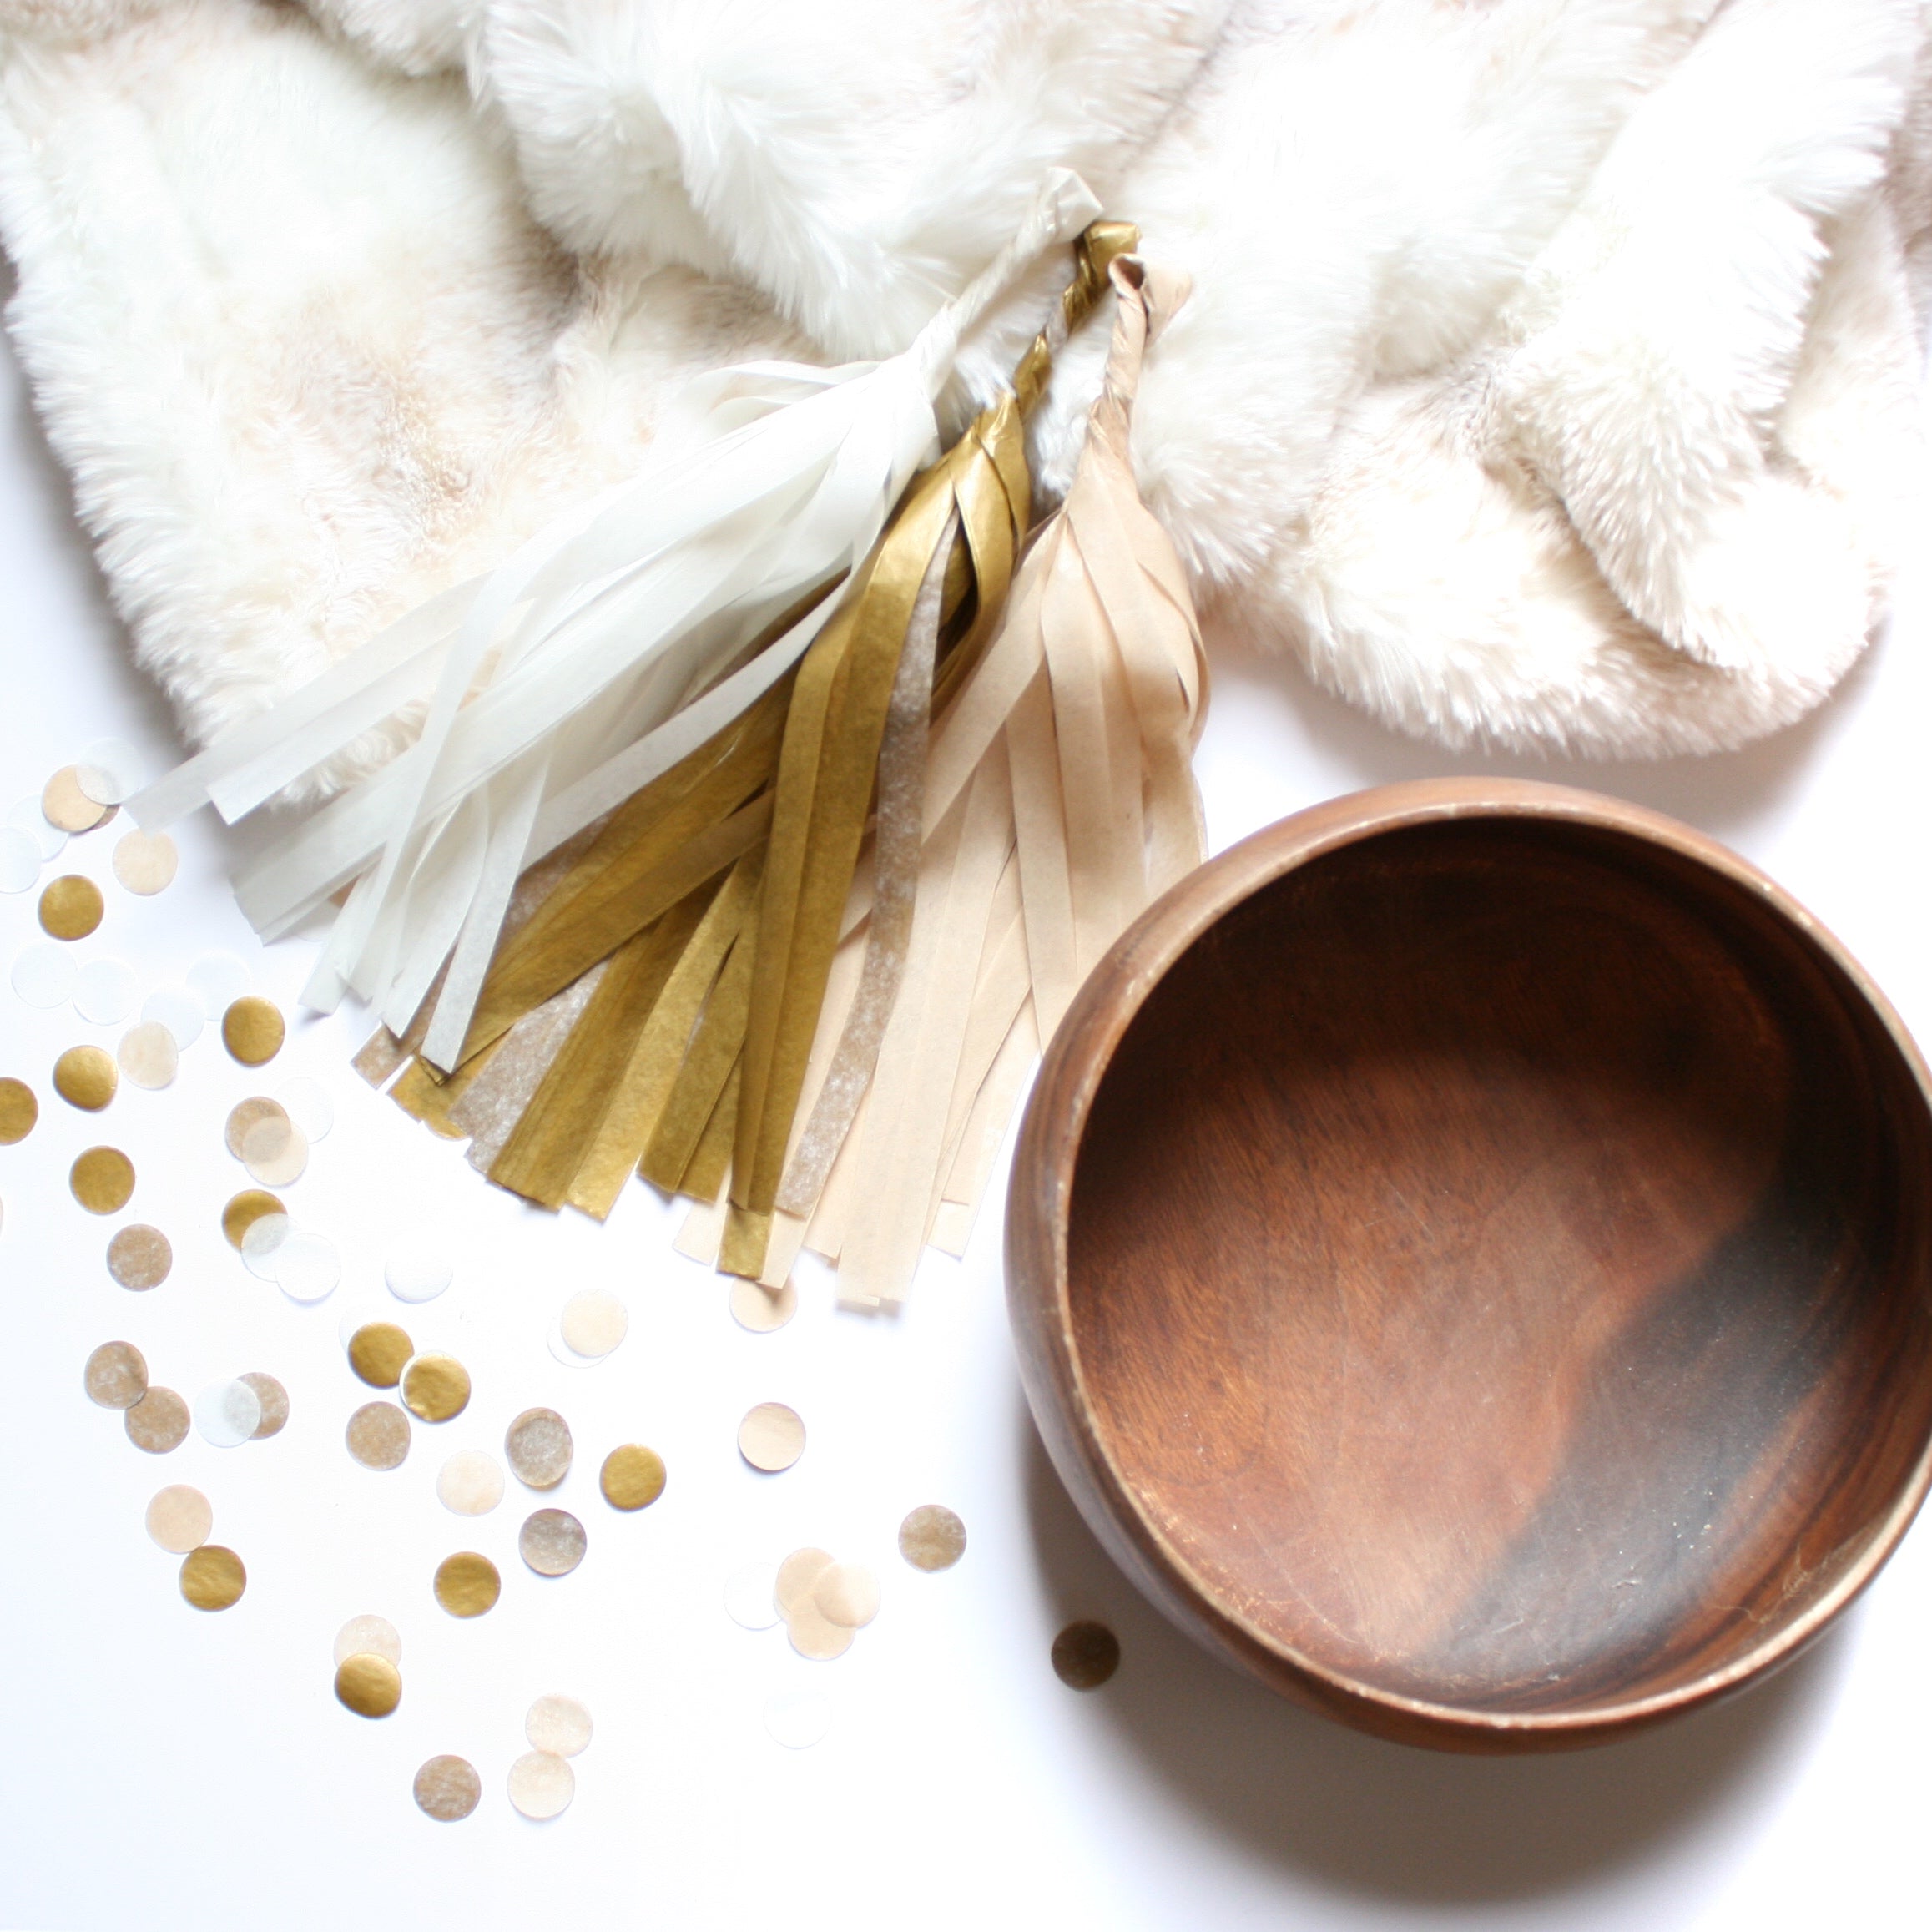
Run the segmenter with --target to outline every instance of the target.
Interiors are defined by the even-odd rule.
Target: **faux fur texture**
[[[1925,502],[1914,265],[1924,258],[1929,194],[1925,0],[309,0],[325,33],[265,0],[0,0],[0,227],[21,274],[13,333],[139,645],[203,734],[259,704],[635,459],[667,384],[797,330],[833,358],[895,350],[1003,239],[1045,165],[1074,164],[1196,288],[1146,372],[1134,442],[1143,484],[1223,623],[1295,651],[1314,677],[1400,729],[1442,739],[1620,757],[1719,749],[1789,723],[1830,689],[1882,615],[1887,576]],[[1064,482],[1102,345],[1072,345],[1034,437],[1042,478]],[[1010,301],[962,361],[966,390],[988,394],[1038,317],[1038,287]]]

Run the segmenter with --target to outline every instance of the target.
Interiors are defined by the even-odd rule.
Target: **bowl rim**
[[[1932,1072],[1894,1006],[1837,936],[1782,886],[1720,842],[1667,815],[1614,797],[1531,780],[1463,777],[1400,782],[1345,794],[1262,828],[1188,875],[1139,916],[1084,982],[1050,1042],[1021,1126],[1006,1229],[1008,1299],[1028,1400],[1059,1473],[1109,1551],[1172,1619],[1282,1691],[1358,1728],[1415,1743],[1468,1751],[1554,1750],[1607,1741],[1736,1692],[1792,1661],[1856,1600],[1894,1551],[1932,1488],[1932,1426],[1912,1471],[1854,1561],[1817,1602],[1737,1659],[1664,1692],[1557,1713],[1492,1713],[1401,1695],[1353,1677],[1273,1637],[1197,1572],[1147,1512],[1102,1436],[1072,1319],[1067,1241],[1073,1178],[1092,1104],[1127,1028],[1164,976],[1208,929],[1270,884],[1319,858],[1384,834],[1461,820],[1510,818],[1576,825],[1625,835],[1677,854],[1743,888],[1836,968],[1867,1005],[1904,1065],[1932,1122]]]

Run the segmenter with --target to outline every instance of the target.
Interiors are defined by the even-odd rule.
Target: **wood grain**
[[[1924,1068],[1896,1017],[1835,941],[1760,874],[1688,829],[1612,800],[1527,784],[1442,780],[1344,799],[1269,830],[1184,882],[1129,932],[1081,995],[1052,1047],[1023,1129],[1008,1218],[1009,1293],[1030,1397],[1057,1465],[1109,1549],[1183,1627],[1278,1687],[1364,1728],[1466,1750],[1546,1748],[1593,1742],[1738,1688],[1794,1656],[1876,1571],[1925,1493],[1932,1439],[1932,1123]]]

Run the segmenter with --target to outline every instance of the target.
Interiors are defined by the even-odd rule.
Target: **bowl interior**
[[[1139,1509],[1198,1587],[1270,1646],[1370,1692],[1487,1713],[1597,1713],[1688,1686],[1748,1660],[1832,1592],[1909,1487],[1932,1425],[1932,1135],[1911,1066],[1846,973],[1771,905],[1723,875],[1627,831],[1499,815],[1383,831],[1293,870],[1221,918],[1162,978],[1116,1047],[1079,1147],[1067,1231],[1068,1308],[1077,1362],[1104,1447]]]

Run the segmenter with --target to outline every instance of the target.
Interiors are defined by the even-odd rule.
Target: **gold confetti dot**
[[[590,1715],[580,1701],[553,1692],[537,1697],[531,1705],[526,1717],[526,1737],[532,1748],[567,1758],[580,1754],[591,1743],[594,1730]]]
[[[0,1078],[0,1145],[14,1145],[27,1138],[38,1122],[38,1103],[30,1087],[15,1077]]]
[[[338,1701],[352,1712],[368,1718],[383,1718],[396,1710],[401,1697],[401,1679],[396,1665],[387,1658],[371,1652],[350,1656],[339,1665],[335,1677],[335,1692]]]
[[[222,1022],[223,1042],[231,1057],[240,1064],[252,1067],[266,1064],[280,1052],[285,1037],[285,1025],[280,1010],[268,1000],[250,994],[235,1001],[225,1010]]]
[[[507,1794],[514,1808],[524,1816],[537,1822],[554,1818],[567,1808],[574,1794],[574,1774],[568,1761],[551,1753],[533,1750],[518,1758],[512,1764],[507,1778]]]
[[[121,1039],[117,1057],[121,1071],[138,1088],[157,1092],[171,1085],[178,1072],[179,1049],[172,1034],[159,1021],[144,1021],[131,1028]]]
[[[51,881],[43,892],[38,905],[38,918],[43,929],[55,939],[71,941],[86,938],[98,928],[104,911],[104,902],[98,886],[91,880],[78,875],[67,875]]]
[[[528,1567],[539,1575],[552,1577],[570,1574],[581,1562],[587,1551],[587,1536],[579,1521],[568,1512],[554,1508],[536,1511],[526,1521],[519,1534],[519,1553]]]
[[[191,1416],[186,1400],[173,1390],[151,1385],[139,1400],[124,1412],[124,1426],[129,1440],[144,1452],[158,1455],[172,1452],[187,1438]]]
[[[1056,1637],[1050,1653],[1052,1667],[1063,1683],[1076,1690],[1087,1691],[1099,1687],[1112,1677],[1120,1663],[1121,1652],[1117,1637],[1105,1625],[1096,1622],[1082,1620],[1067,1625]]]
[[[863,1628],[875,1618],[880,1602],[880,1587],[875,1572],[862,1566],[835,1562],[819,1575],[815,1584],[811,1601],[817,1611],[834,1625],[851,1629]]]
[[[75,1200],[88,1212],[100,1215],[118,1213],[130,1199],[135,1183],[134,1168],[126,1154],[108,1146],[87,1149],[75,1160],[70,1170],[69,1184]]]
[[[204,1545],[188,1554],[181,1566],[179,1581],[182,1596],[197,1609],[211,1612],[224,1610],[240,1600],[246,1587],[246,1573],[240,1558],[231,1550],[216,1545]]]
[[[107,1252],[107,1264],[112,1279],[122,1288],[134,1291],[149,1291],[166,1280],[172,1269],[172,1249],[167,1238],[157,1228],[136,1223],[120,1228],[111,1239]]]
[[[790,1644],[798,1654],[811,1661],[833,1661],[845,1653],[855,1638],[853,1629],[834,1623],[819,1611],[815,1602],[808,1602],[786,1619]]]
[[[925,1505],[914,1509],[904,1518],[899,1531],[899,1548],[905,1562],[927,1573],[945,1571],[958,1562],[966,1546],[966,1532],[962,1521],[953,1511],[941,1505]]]
[[[118,1087],[118,1070],[113,1058],[99,1047],[84,1046],[68,1049],[56,1062],[52,1079],[56,1090],[71,1106],[88,1112],[100,1112],[112,1102]]]
[[[212,1531],[212,1508],[204,1493],[189,1485],[171,1485],[158,1491],[149,1504],[145,1516],[146,1531],[159,1547],[175,1555],[186,1555],[204,1545]]]
[[[400,1407],[387,1402],[371,1402],[356,1410],[348,1420],[345,1433],[346,1445],[352,1458],[364,1466],[381,1472],[401,1466],[410,1450],[411,1431],[408,1416]]]
[[[108,815],[109,808],[88,797],[81,789],[76,768],[69,765],[56,772],[47,782],[41,798],[41,812],[51,825],[70,835],[80,835],[95,827]]]
[[[416,1774],[412,1788],[415,1802],[426,1815],[439,1822],[459,1822],[475,1810],[482,1793],[480,1777],[470,1762],[452,1754],[441,1754],[426,1760]]]
[[[466,1369],[453,1356],[431,1353],[414,1357],[403,1370],[400,1385],[402,1400],[413,1414],[427,1422],[440,1423],[453,1419],[466,1409],[472,1394],[472,1380]]]
[[[567,1475],[573,1459],[573,1445],[571,1433],[564,1419],[552,1409],[539,1407],[523,1411],[512,1422],[505,1436],[505,1452],[513,1474],[527,1486],[542,1491],[554,1487]]]
[[[260,1440],[274,1437],[286,1425],[290,1412],[289,1397],[285,1387],[274,1376],[265,1372],[250,1371],[236,1378],[255,1393],[260,1410],[260,1419],[250,1440]]]
[[[363,1324],[350,1337],[347,1354],[351,1369],[359,1378],[371,1387],[396,1388],[415,1350],[411,1338],[398,1324],[385,1322]]]
[[[644,1509],[659,1498],[666,1484],[666,1470],[661,1456],[647,1446],[635,1444],[619,1446],[607,1455],[600,1472],[600,1486],[606,1499],[615,1509],[628,1512]]]
[[[235,1195],[225,1205],[222,1216],[223,1233],[231,1246],[239,1252],[249,1229],[256,1221],[269,1214],[285,1214],[284,1205],[274,1194],[252,1188]]]
[[[140,1350],[128,1342],[116,1341],[101,1344],[88,1356],[84,1370],[84,1386],[89,1399],[100,1406],[124,1411],[140,1401],[149,1387],[148,1368]]]
[[[496,1605],[501,1592],[501,1579],[496,1566],[488,1558],[475,1552],[460,1552],[446,1558],[435,1572],[434,1588],[438,1603],[450,1614],[462,1619],[484,1615]]]
[[[263,1122],[278,1120],[286,1123],[289,1117],[280,1102],[266,1096],[255,1096],[239,1102],[230,1112],[224,1125],[224,1143],[230,1154],[238,1161],[245,1158],[244,1150],[250,1131]]]
[[[773,1591],[773,1601],[781,1617],[789,1618],[809,1604],[818,1578],[835,1561],[830,1552],[813,1546],[806,1546],[792,1551],[779,1566]]]
[[[116,878],[125,890],[139,896],[152,896],[166,889],[176,875],[179,857],[174,840],[166,834],[128,830],[117,843],[111,861]]]
[[[797,1290],[789,1279],[781,1289],[773,1291],[749,1277],[733,1278],[729,1298],[730,1313],[742,1327],[754,1333],[771,1333],[786,1325],[794,1316],[798,1304]]]
[[[801,1419],[788,1405],[766,1402],[754,1408],[742,1420],[738,1434],[738,1445],[744,1459],[755,1468],[769,1473],[782,1472],[796,1465],[805,1448],[805,1431]]]
[[[349,1619],[336,1633],[332,1659],[338,1667],[352,1655],[372,1654],[399,1667],[402,1655],[401,1637],[392,1623],[377,1614],[364,1614]]]

